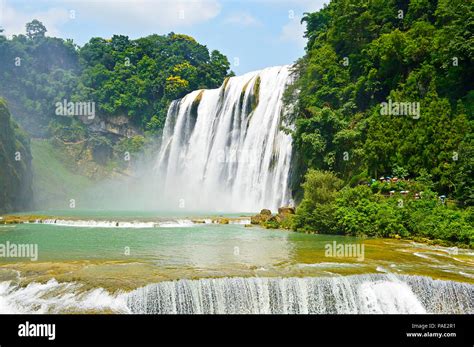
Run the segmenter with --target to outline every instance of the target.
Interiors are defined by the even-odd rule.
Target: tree
[[[47,31],[46,27],[39,21],[35,19],[30,22],[26,24],[26,36],[30,39],[34,39],[41,38],[45,37],[45,34]]]
[[[293,227],[298,230],[311,231],[309,232],[333,233],[334,220],[333,216],[334,210],[332,204],[336,196],[337,191],[342,188],[343,181],[338,178],[331,172],[314,170],[309,170],[305,177],[305,182],[303,183],[304,197],[297,209]]]
[[[304,177],[303,198],[296,211],[294,228],[301,231],[383,236],[418,236],[473,246],[472,209],[474,198],[473,163],[474,63],[473,37],[470,29],[474,3],[462,0],[375,0],[363,2],[356,0],[333,0],[318,12],[305,14],[307,46],[305,56],[298,60],[295,71],[296,80],[284,101],[293,103],[295,129],[292,133],[297,156],[296,181]],[[321,178],[327,176],[320,170],[330,170],[347,185],[337,193],[334,189],[322,189]],[[389,101],[417,107],[417,115],[396,112],[391,114],[381,112],[381,106]],[[400,178],[407,177],[411,179],[383,183],[370,180],[393,173]],[[456,200],[463,209],[441,204],[437,196],[442,194]]]
[[[387,175],[402,167],[404,176],[417,177],[423,168],[432,175],[434,189],[440,193],[462,196],[453,179],[461,171],[460,182],[469,182],[466,176],[469,170],[452,159],[454,153],[459,151],[465,133],[472,133],[472,90],[474,78],[473,64],[465,64],[473,58],[472,38],[465,26],[474,10],[474,4],[463,0],[417,1],[375,0],[363,4],[356,0],[334,0],[318,12],[306,14],[303,19],[307,26],[305,36],[309,39],[304,57],[298,61],[296,74],[297,78],[294,89],[298,89],[296,105],[294,140],[303,173],[307,168],[332,170],[348,183],[355,177]],[[380,104],[389,100],[419,104],[420,118],[416,120],[408,115],[381,115]],[[406,16],[404,20],[398,20],[395,14],[401,9]],[[304,177],[300,172],[296,177]]]

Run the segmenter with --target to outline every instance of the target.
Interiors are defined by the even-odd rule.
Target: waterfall
[[[102,288],[89,289],[77,282],[58,282],[53,279],[45,283],[32,282],[25,286],[21,286],[11,281],[0,281],[0,314],[23,313],[105,313],[176,314],[212,314],[216,313],[229,314],[256,314],[260,313],[299,314],[311,313],[330,314],[424,313],[474,314],[474,284],[449,281],[435,280],[428,277],[386,274],[367,274],[335,277],[272,278],[266,277],[230,278],[166,281],[148,285],[129,292],[118,291],[113,294]]]
[[[163,132],[161,145],[156,166],[161,186],[160,197],[170,205],[189,209],[249,212],[266,208],[275,209],[289,203],[291,197],[288,184],[292,145],[291,136],[280,129],[285,125],[283,115],[285,111],[282,100],[286,86],[291,83],[290,66],[268,68],[240,76],[228,78],[219,89],[194,91],[183,98],[172,102],[169,108]]]
[[[133,313],[164,314],[304,314],[310,313],[319,314],[373,314],[396,313],[474,313],[474,285],[449,281],[442,281],[420,276],[404,276],[373,274],[323,278],[319,277],[293,278],[235,278],[184,280],[154,284],[138,289],[128,295],[128,306]]]

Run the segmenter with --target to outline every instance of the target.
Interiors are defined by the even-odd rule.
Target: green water
[[[351,237],[322,235],[310,235],[279,230],[269,230],[241,225],[199,224],[183,227],[127,228],[82,227],[41,224],[0,225],[0,243],[38,244],[38,261],[22,258],[0,258],[0,281],[9,279],[19,273],[23,282],[44,281],[54,278],[60,281],[77,281],[89,286],[119,289],[130,289],[159,281],[186,278],[228,277],[237,276],[333,276],[368,273],[386,272],[420,275],[474,283],[474,256],[470,251],[460,250],[457,255],[445,248],[428,246],[411,242],[385,239],[360,239]],[[53,215],[83,220],[170,221],[172,217],[166,213],[144,212],[70,211],[55,211]],[[334,243],[341,244],[351,244],[364,245],[363,259],[352,256],[327,256],[326,247]],[[178,218],[204,216],[206,213],[183,213],[173,215]],[[34,213],[52,215],[51,211],[40,211]]]

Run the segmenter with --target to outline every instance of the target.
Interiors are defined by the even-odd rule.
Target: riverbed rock
[[[262,215],[271,216],[272,214],[270,210],[268,209],[262,209],[260,213],[260,215]]]
[[[251,217],[251,224],[260,224],[261,220],[261,215],[259,214],[258,215],[252,216]]]
[[[294,207],[280,207],[278,210],[278,215],[287,217],[286,216],[295,214],[295,211]]]
[[[268,220],[263,223],[263,226],[268,229],[278,229],[282,220],[280,216],[281,215],[276,214],[276,215],[271,216]]]
[[[270,210],[266,209],[262,209],[260,213],[256,215],[251,217],[251,224],[260,224],[264,222],[265,222],[272,217],[272,214]]]
[[[205,224],[205,220],[199,219],[194,219],[191,221],[195,224]]]

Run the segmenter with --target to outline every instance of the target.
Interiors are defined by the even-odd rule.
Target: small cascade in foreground
[[[292,147],[291,135],[285,133],[281,128],[284,124],[284,111],[282,97],[287,85],[291,82],[290,70],[288,66],[270,68],[227,79],[220,88],[211,90],[201,90],[195,91],[172,103],[169,107],[156,168],[161,186],[160,193],[162,199],[169,205],[176,206],[180,203],[189,209],[231,211],[255,211],[265,208],[275,209],[289,203],[291,196],[288,185]]]
[[[173,282],[163,282],[140,288],[128,294],[128,306],[133,313],[161,314],[312,314],[331,314],[438,313],[474,313],[474,285],[448,281],[441,281],[419,276],[401,276],[374,274],[323,278],[319,277],[295,278],[232,278],[189,280],[181,280]]]
[[[76,282],[58,282],[53,279],[45,283],[32,282],[23,287],[11,281],[0,282],[0,314],[23,313],[124,313],[157,314],[302,314],[310,313],[319,314],[437,313],[456,314],[474,314],[474,285],[460,282],[434,280],[428,277],[386,274],[359,275],[331,277],[249,278],[228,278],[166,281],[148,285],[129,292],[118,291],[113,294],[102,288],[88,289]]]

